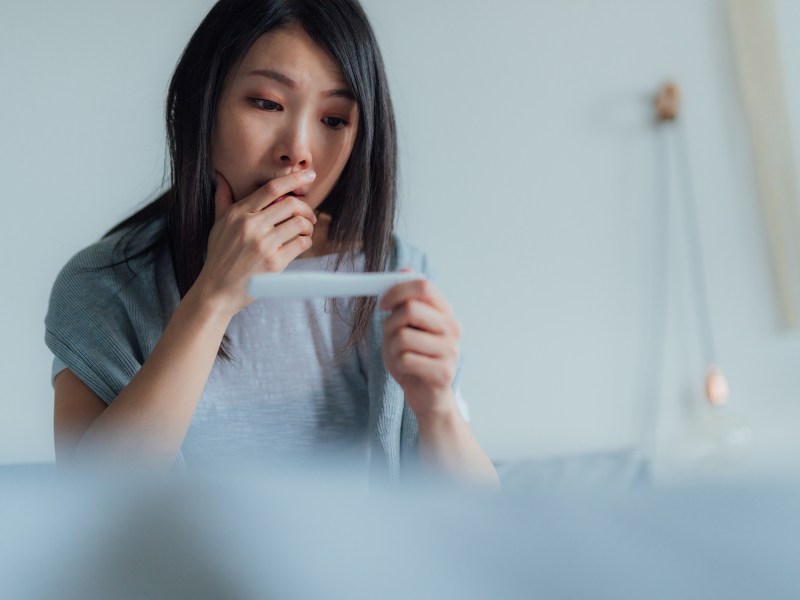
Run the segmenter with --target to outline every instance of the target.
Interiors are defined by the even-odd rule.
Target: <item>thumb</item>
[[[225,177],[218,171],[216,173],[215,212],[215,219],[219,219],[227,213],[234,204],[233,193],[230,185]]]

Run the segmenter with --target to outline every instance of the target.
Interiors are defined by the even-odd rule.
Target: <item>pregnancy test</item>
[[[345,297],[380,296],[399,283],[425,278],[423,274],[410,272],[355,273],[305,272],[301,273],[270,273],[254,275],[249,280],[248,293],[251,297],[262,298],[305,299],[323,297]]]

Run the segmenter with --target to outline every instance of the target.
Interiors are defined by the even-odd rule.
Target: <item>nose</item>
[[[311,163],[310,125],[303,119],[295,119],[287,122],[279,135],[278,142],[275,149],[275,158],[282,167],[309,167]]]

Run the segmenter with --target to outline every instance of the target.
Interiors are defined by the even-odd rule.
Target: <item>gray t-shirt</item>
[[[261,298],[257,300],[234,316],[227,330],[233,362],[216,359],[182,446],[182,452],[188,468],[214,468],[233,463],[278,463],[314,461],[367,473],[369,462],[369,398],[365,372],[355,351],[339,357],[336,353],[345,347],[351,330],[355,299],[339,299],[335,308],[331,299],[289,300]],[[287,266],[286,272],[333,270],[335,255],[294,260]],[[364,256],[359,253],[352,262],[344,261],[340,271],[364,271]],[[53,377],[67,365],[56,356],[53,365]],[[457,394],[462,414],[467,418],[466,406]]]
[[[331,299],[289,300],[264,298],[257,300],[236,315],[226,331],[231,341],[232,364],[217,358],[182,447],[187,465],[226,463],[232,460],[277,461],[315,459],[354,460],[366,470],[368,465],[368,425],[369,403],[366,377],[355,351],[337,361],[336,351],[345,348],[351,329],[354,299],[339,299],[334,311]],[[333,270],[333,256],[292,260],[286,272]],[[363,272],[363,255],[358,257],[354,268]]]
[[[298,461],[314,458],[355,461],[366,470],[368,463],[368,396],[366,378],[355,351],[337,362],[336,351],[345,347],[350,333],[355,299],[339,299],[335,311],[332,301],[324,299],[288,300],[260,298],[234,316],[227,329],[233,361],[229,363],[217,356],[182,446],[183,455],[188,467],[217,467],[233,462]],[[335,255],[292,260],[286,272],[333,270]],[[364,256],[360,253],[352,264],[345,261],[339,269],[364,271]],[[54,363],[54,374],[66,366],[57,357]]]

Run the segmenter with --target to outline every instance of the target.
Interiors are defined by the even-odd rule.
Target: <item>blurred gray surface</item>
[[[566,488],[572,489],[609,488],[626,488],[636,486],[648,485],[651,480],[649,464],[640,453],[630,448],[616,451],[602,452],[573,456],[554,457],[497,464],[497,470],[505,489],[517,491],[548,490]]]
[[[800,598],[798,481],[666,489],[644,487],[525,491],[512,487],[500,493],[432,486],[366,492],[339,479],[279,474],[169,479],[67,480],[54,477],[22,478],[19,473],[0,482],[0,576],[7,598],[562,598]]]

